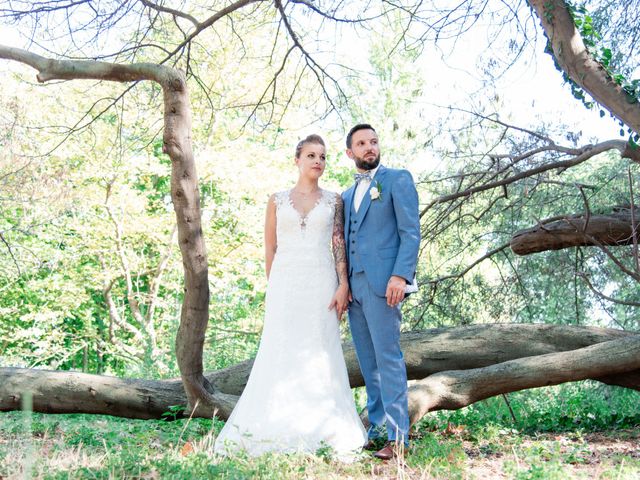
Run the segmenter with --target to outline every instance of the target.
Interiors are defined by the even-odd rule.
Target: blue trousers
[[[370,440],[381,436],[385,426],[388,440],[404,442],[408,446],[409,417],[408,413],[406,368],[399,341],[401,317],[400,307],[388,307],[385,297],[379,297],[373,292],[363,272],[353,272],[350,278],[351,289],[353,300],[349,306],[349,323],[360,368],[364,378],[366,387],[368,416],[371,424],[368,433]]]

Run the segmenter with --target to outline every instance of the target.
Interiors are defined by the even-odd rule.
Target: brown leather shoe
[[[403,457],[404,451],[403,446],[399,446],[395,441],[388,441],[383,448],[374,453],[373,456],[384,461],[390,460],[394,458]]]

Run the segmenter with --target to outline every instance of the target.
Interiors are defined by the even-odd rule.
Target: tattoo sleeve
[[[345,244],[344,229],[344,205],[341,196],[337,194],[334,219],[332,242],[333,253],[335,262],[336,270],[340,284],[348,282],[347,267],[347,260]]]

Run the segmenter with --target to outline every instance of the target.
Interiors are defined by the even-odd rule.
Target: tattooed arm
[[[332,245],[336,271],[338,277],[339,285],[337,290],[329,306],[329,309],[335,308],[338,317],[340,320],[347,309],[350,298],[350,294],[348,282],[348,268],[344,232],[344,205],[340,195],[336,194],[335,212],[334,219],[332,239]]]
[[[341,196],[337,195],[335,210],[333,230],[332,241],[333,253],[338,279],[340,284],[348,284],[346,247],[344,233],[344,205]]]

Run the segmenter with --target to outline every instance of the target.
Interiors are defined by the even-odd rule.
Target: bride
[[[268,282],[263,333],[257,355],[245,389],[215,443],[215,452],[227,455],[241,450],[255,456],[269,451],[282,452],[313,452],[328,446],[340,457],[348,456],[360,450],[367,437],[354,405],[340,342],[338,322],[348,307],[349,293],[343,226],[343,205],[340,195],[321,189],[317,183],[325,168],[325,144],[319,135],[309,135],[296,146],[295,162],[299,170],[298,181],[292,189],[271,195],[268,203],[265,226],[265,254]]]

